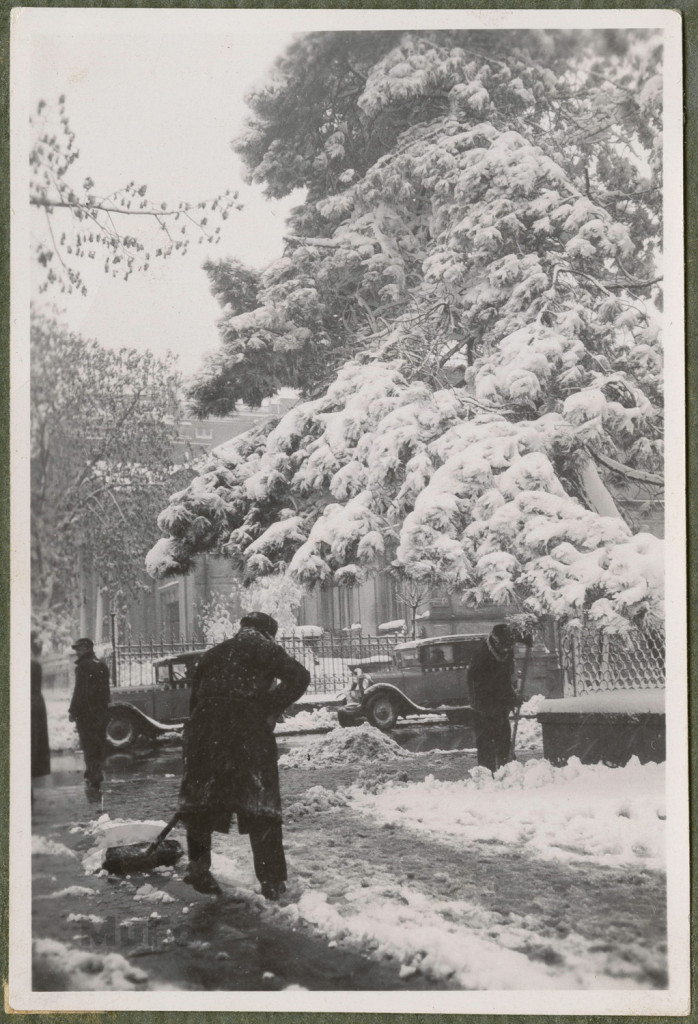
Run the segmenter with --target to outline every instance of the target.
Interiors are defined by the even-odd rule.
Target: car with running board
[[[204,651],[192,650],[161,658],[152,663],[154,677],[152,685],[115,687],[111,691],[107,729],[107,743],[112,750],[125,750],[135,745],[140,738],[152,739],[165,733],[180,731],[189,714],[192,679],[196,666]]]
[[[467,675],[473,655],[488,633],[451,635],[414,640],[401,643],[394,648],[391,665],[371,671],[360,665],[354,669],[354,681],[337,713],[339,724],[343,726],[357,725],[365,721],[384,731],[392,728],[400,718],[420,715],[443,714],[453,723],[470,724],[473,717]],[[547,650],[542,643],[536,643],[526,659],[526,678],[523,692],[524,700],[536,693],[554,694],[562,683],[557,656]],[[516,662],[519,669],[524,659],[517,655]]]

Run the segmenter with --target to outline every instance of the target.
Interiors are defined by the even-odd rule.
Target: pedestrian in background
[[[85,777],[87,798],[95,802],[100,799],[106,743],[109,697],[109,670],[105,662],[95,656],[93,640],[82,637],[71,646],[76,653],[75,685],[69,709],[69,717],[76,725],[85,761]]]
[[[50,750],[46,707],[42,692],[42,667],[39,660],[42,649],[42,645],[37,633],[33,631],[31,635],[31,659],[30,672],[31,694],[30,723],[31,733],[31,775],[32,779],[50,774]]]
[[[221,891],[210,870],[212,831],[227,833],[235,813],[240,834],[249,834],[255,872],[266,899],[276,900],[286,888],[287,871],[282,836],[282,817],[274,726],[278,717],[305,692],[310,680],[309,671],[274,642],[278,623],[266,613],[254,612],[241,618],[239,633],[206,652],[199,661],[193,679],[189,718],[184,730],[184,770],[180,793],[179,814],[187,829],[189,864],[184,880],[201,893],[215,894]]]
[[[474,723],[476,738],[478,764],[494,772],[510,760],[511,732],[509,713],[522,703],[515,686],[516,676],[514,654],[514,647],[518,633],[506,623],[494,625],[489,635],[476,650],[468,669],[468,680],[472,705],[475,712]]]

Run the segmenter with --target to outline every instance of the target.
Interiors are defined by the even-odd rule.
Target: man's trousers
[[[77,719],[76,725],[85,762],[85,770],[84,777],[88,784],[97,788],[99,787],[103,778],[103,766],[106,750],[106,723],[102,724],[89,720]]]
[[[273,819],[238,813],[238,823],[240,834],[249,834],[256,877],[261,884],[279,882],[287,880],[287,869],[283,845],[281,822]],[[187,826],[187,842],[190,862],[202,869],[211,869],[211,830],[193,821],[190,816]]]
[[[510,761],[511,730],[508,713],[490,717],[483,715],[478,715],[475,720],[475,725],[478,765],[487,768],[494,773],[501,766]]]

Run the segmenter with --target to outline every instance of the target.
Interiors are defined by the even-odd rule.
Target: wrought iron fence
[[[589,627],[560,629],[560,649],[565,695],[577,695],[587,692],[651,689],[663,688],[665,684],[665,632],[659,627],[635,629],[623,634],[609,634]]]
[[[279,642],[288,653],[306,666],[312,676],[308,693],[330,693],[340,691],[350,686],[352,668],[360,665],[368,671],[388,666],[392,660],[392,651],[400,638],[367,636],[312,636],[279,637]],[[213,646],[200,637],[175,639],[162,637],[117,643],[113,657],[106,656],[112,672],[112,684],[121,687],[151,686],[155,681],[154,664],[163,658]]]

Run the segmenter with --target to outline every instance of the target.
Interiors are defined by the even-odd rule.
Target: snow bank
[[[77,856],[74,852],[63,844],[54,841],[43,836],[36,835],[32,835],[32,843],[31,850],[32,856],[39,855],[57,856],[71,858],[75,859]]]
[[[409,753],[402,748],[390,737],[366,723],[361,726],[349,729],[336,728],[328,734],[309,741],[279,758],[279,766],[287,768],[312,768],[324,765],[345,764],[363,760],[380,761],[392,760],[399,757],[411,757]]]
[[[99,990],[144,990],[148,985],[148,975],[142,969],[132,966],[126,958],[115,952],[103,955],[78,949],[52,939],[35,939],[32,947],[34,976],[41,979],[44,990],[92,991]],[[52,984],[46,985],[49,980]]]
[[[538,858],[584,861],[613,866],[632,865],[661,870],[665,862],[665,765],[651,764],[641,765],[635,757],[623,768],[609,768],[603,765],[583,765],[575,757],[564,767],[556,768],[546,761],[511,762],[493,776],[486,769],[472,768],[470,780],[442,783],[429,776],[422,782],[403,785],[390,782],[375,793],[361,791],[357,786],[350,789],[351,807],[391,823],[470,844],[474,842],[501,843]]]

